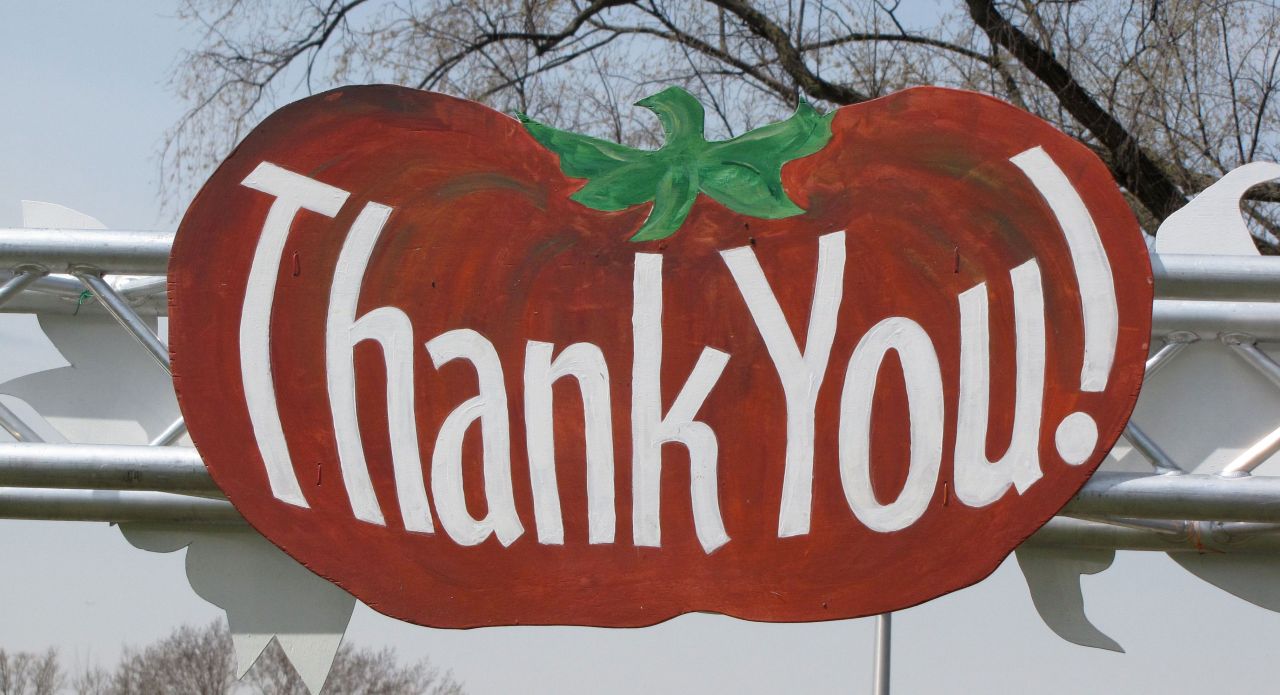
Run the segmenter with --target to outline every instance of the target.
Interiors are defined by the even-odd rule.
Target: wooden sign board
[[[661,118],[668,144],[651,153],[568,133],[438,94],[375,85],[340,89],[284,107],[254,130],[209,180],[183,219],[170,267],[173,376],[192,437],[217,483],[254,527],[307,567],[392,617],[437,627],[533,624],[644,626],[697,610],[767,621],[809,621],[862,616],[911,606],[981,580],[1072,496],[1121,433],[1139,390],[1150,332],[1152,277],[1139,228],[1103,165],[1086,148],[1036,118],[984,95],[934,88],[913,89],[823,115],[803,104],[792,118],[722,143],[703,140],[701,106],[675,88],[640,102]]]

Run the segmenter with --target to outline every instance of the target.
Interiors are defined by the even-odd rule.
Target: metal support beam
[[[1196,335],[1201,339],[1213,339],[1230,334],[1246,334],[1260,341],[1280,341],[1280,302],[1242,301],[1209,301],[1165,300],[1161,299],[1154,302],[1152,319],[1154,338],[1163,339],[1173,333],[1188,332]]]
[[[33,488],[0,488],[0,518],[36,520],[80,521],[110,522],[114,523],[135,522],[222,524],[241,524],[245,523],[233,506],[227,501],[150,491],[72,490]]]
[[[1229,478],[1213,475],[1157,475],[1097,472],[1062,511],[1073,516],[1105,517],[1109,516],[1158,519],[1280,522],[1280,477],[1253,477]]]
[[[154,439],[149,444],[149,446],[158,447],[162,447],[172,445],[182,437],[187,431],[184,418],[179,417]]]
[[[20,270],[0,286],[0,305],[6,303],[23,292],[28,287],[45,275],[43,271],[32,268],[20,269]]]
[[[162,343],[158,337],[133,309],[131,305],[122,297],[96,272],[81,270],[75,274],[110,313],[148,352],[167,372],[171,372],[169,349]]]
[[[86,489],[141,490],[220,494],[196,450],[190,447],[159,447],[116,445],[22,444],[0,443],[0,486]]]
[[[93,266],[107,273],[119,274],[160,275],[166,273],[174,232],[105,230],[39,229],[20,229],[0,229],[0,268],[16,268],[22,266],[37,266],[51,273],[68,273],[78,266]]]
[[[1155,295],[1163,299],[1243,300],[1273,300],[1280,295],[1280,259],[1266,256],[1232,256],[1189,254],[1152,255],[1152,266],[1155,282]]]
[[[19,442],[32,443],[44,442],[43,438],[31,428],[14,412],[4,404],[0,402],[0,427]]]
[[[1182,532],[1172,533],[1160,530],[1139,528],[1132,526],[1058,516],[1052,519],[1024,543],[1028,547],[1059,547],[1138,551],[1264,554],[1280,554],[1280,534],[1273,525],[1238,524],[1209,521],[1187,522]]]
[[[875,649],[875,659],[873,677],[873,695],[890,695],[892,618],[892,613],[885,613],[877,616],[877,629]]]
[[[1130,421],[1123,431],[1122,436],[1131,443],[1136,450],[1161,474],[1179,474],[1183,472],[1172,459],[1153,439],[1134,423]]]

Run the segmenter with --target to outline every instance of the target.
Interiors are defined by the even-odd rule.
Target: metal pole
[[[76,266],[92,266],[112,274],[161,275],[166,273],[174,232],[107,230],[38,229],[0,229],[0,267],[38,266],[52,273],[71,273]]]
[[[1137,451],[1153,465],[1158,472],[1170,474],[1179,474],[1183,472],[1170,457],[1153,439],[1137,426],[1134,422],[1130,421],[1123,431],[1122,436],[1130,442]]]
[[[1126,521],[1112,523],[1058,516],[1052,519],[1024,543],[1026,547],[1082,548],[1143,551],[1211,553],[1280,554],[1280,533],[1275,525],[1208,521],[1185,522],[1183,532],[1173,533],[1164,530],[1139,528]]]
[[[9,444],[0,444],[0,486],[46,488],[178,491],[206,494],[220,494],[197,452],[191,447],[158,447],[129,445]]]
[[[1268,300],[1280,295],[1280,263],[1268,256],[1233,256],[1190,254],[1152,255],[1152,266],[1155,282],[1155,295],[1162,298],[1207,299],[1253,299]]]
[[[1234,478],[1203,474],[1159,475],[1099,472],[1095,474],[1064,508],[1063,513],[1074,516],[1220,521],[1280,522],[1280,476],[1253,476]]]
[[[179,440],[187,431],[184,418],[179,417],[154,439],[148,445],[159,447],[168,446]]]
[[[43,442],[42,437],[31,428],[14,412],[4,404],[0,402],[0,427],[19,442],[34,443]]]
[[[168,349],[125,300],[96,272],[86,271],[78,271],[76,275],[119,323],[136,339],[167,372],[171,371]]]
[[[44,273],[36,269],[28,268],[21,268],[11,278],[0,285],[0,304],[4,304],[42,277]]]
[[[1175,333],[1191,333],[1202,339],[1214,339],[1222,335],[1237,333],[1249,335],[1260,341],[1280,341],[1280,302],[1244,301],[1203,301],[1158,299],[1153,303],[1152,324],[1154,338],[1161,339]]]
[[[30,488],[0,488],[0,518],[39,520],[90,521],[120,523],[133,522],[235,524],[246,523],[228,501],[149,491],[73,490]]]
[[[877,616],[877,625],[873,682],[873,695],[890,695],[892,613],[885,613]]]

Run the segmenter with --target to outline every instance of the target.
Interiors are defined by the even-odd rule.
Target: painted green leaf
[[[704,110],[699,102],[685,90],[673,86],[636,103],[656,113],[667,140],[659,150],[643,150],[552,128],[519,114],[520,121],[538,142],[559,156],[562,171],[568,176],[588,180],[571,198],[592,210],[615,211],[653,202],[649,215],[631,241],[646,241],[667,238],[679,230],[700,192],[740,214],[765,219],[779,219],[804,213],[787,195],[781,183],[781,168],[786,162],[818,152],[831,139],[831,114],[824,115],[802,100],[792,117],[725,141],[707,141],[704,136]]]

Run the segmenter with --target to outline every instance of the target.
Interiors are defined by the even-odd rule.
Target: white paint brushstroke
[[[243,180],[242,185],[275,197],[269,210],[251,263],[241,317],[239,340],[242,382],[251,423],[273,495],[283,502],[305,508],[309,505],[299,485],[284,435],[277,405],[270,358],[270,322],[281,259],[290,229],[298,212],[304,209],[330,217],[335,217],[349,196],[348,192],[287,170],[268,162],[263,162]]]
[[[845,261],[845,232],[837,232],[820,236],[817,270],[804,351],[800,349],[752,248],[745,246],[721,252],[760,332],[782,385],[787,410],[787,440],[778,527],[779,538],[808,534],[810,527],[812,500],[815,415],[818,394],[824,379],[836,330],[837,316],[842,298]]]

